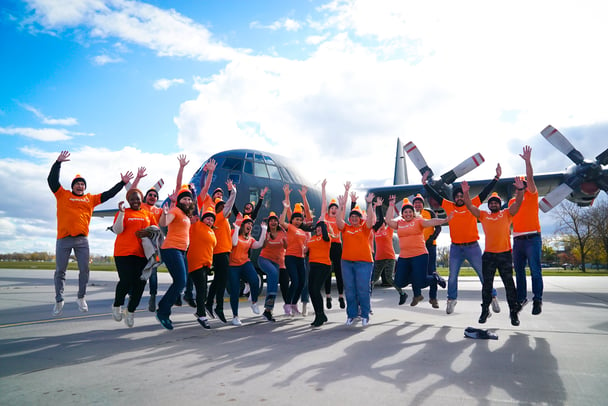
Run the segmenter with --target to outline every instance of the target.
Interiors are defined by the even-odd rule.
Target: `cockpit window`
[[[258,162],[262,162],[263,164],[264,160],[263,156],[259,154],[255,154],[255,161]]]
[[[264,163],[260,163],[256,162],[254,165],[254,175],[256,176],[268,178],[269,177],[268,172]]]
[[[281,180],[281,176],[279,170],[276,166],[271,165],[267,165],[268,172],[271,179]]]
[[[272,158],[270,156],[264,155],[264,159],[267,164],[272,165],[276,165]]]
[[[295,183],[294,179],[293,179],[288,171],[283,167],[279,167],[280,172],[283,178],[284,182],[289,183]]]
[[[223,169],[240,172],[242,170],[243,166],[243,160],[238,158],[232,158],[228,158],[227,157],[221,167]]]
[[[254,174],[253,162],[248,160],[246,162],[245,160],[244,172],[248,174]]]

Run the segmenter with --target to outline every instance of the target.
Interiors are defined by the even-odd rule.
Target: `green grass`
[[[543,268],[543,276],[608,276],[608,269],[593,270],[589,269],[584,273],[577,270],[564,270],[561,268]],[[55,262],[21,261],[0,261],[0,268],[21,269],[55,269]],[[98,271],[116,271],[114,263],[92,263],[89,270]],[[459,276],[477,276],[472,268],[468,267],[462,267]],[[448,268],[442,267],[438,267],[438,271],[440,275],[447,277],[449,273]],[[77,263],[71,262],[68,267],[68,270],[77,270]],[[167,271],[165,265],[161,265],[159,269],[162,273]]]

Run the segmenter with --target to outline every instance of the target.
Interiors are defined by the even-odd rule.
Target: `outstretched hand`
[[[521,154],[519,154],[521,158],[525,160],[526,162],[530,161],[531,157],[531,147],[526,145],[526,146],[523,147],[523,153]]]
[[[461,186],[463,194],[465,194],[469,192],[470,188],[467,181],[465,180],[464,179],[461,183]]]
[[[66,149],[65,151],[61,151],[57,159],[57,162],[63,162],[71,160],[69,158],[70,154]]]
[[[139,179],[144,177],[148,175],[145,173],[146,169],[145,167],[139,167],[137,173],[137,178],[139,178]]]
[[[180,154],[182,155],[179,155],[177,159],[178,159],[179,163],[181,168],[185,167],[189,162],[186,158],[186,155],[184,154]]]
[[[502,171],[500,163],[498,163],[496,169],[496,177],[499,178],[501,177],[502,173]]]
[[[127,171],[124,175],[121,173],[121,179],[124,184],[128,184],[134,177],[133,173],[131,171]]]
[[[124,212],[125,208],[124,210],[124,201],[120,201],[118,204],[118,208],[119,212]]]

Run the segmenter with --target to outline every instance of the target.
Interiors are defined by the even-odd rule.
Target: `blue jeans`
[[[516,275],[517,295],[518,302],[523,302],[527,296],[526,270],[525,272],[526,260],[530,270],[533,296],[533,300],[542,300],[543,288],[543,284],[541,264],[542,240],[540,234],[528,239],[519,239],[515,237],[513,240],[513,262]]]
[[[285,260],[286,267],[291,281],[288,292],[289,300],[287,304],[297,304],[306,282],[305,283],[306,272],[305,259],[301,257],[286,255]]]
[[[436,255],[437,249],[436,245],[429,244],[431,245],[427,245],[428,257],[427,276],[432,276],[436,271]],[[437,281],[433,276],[432,281],[429,281],[429,299],[437,299]]]
[[[167,290],[159,302],[158,307],[157,314],[159,318],[168,318],[171,313],[171,308],[175,303],[177,298],[183,290],[185,285],[187,276],[186,259],[186,252],[178,249],[170,248],[168,249],[161,249],[160,252],[162,259],[166,266],[172,279],[172,283]]]
[[[368,319],[371,306],[370,287],[373,264],[372,262],[352,261],[342,260],[341,264],[347,308],[346,309],[348,318],[357,318],[360,309],[362,318]]]
[[[482,261],[482,253],[478,242],[475,243],[471,245],[457,245],[452,243],[450,247],[449,264],[448,292],[446,297],[450,300],[456,300],[458,292],[458,277],[461,266],[465,259],[469,262],[477,274],[483,286]],[[497,293],[493,287],[492,292],[492,297],[496,297]]]
[[[158,281],[157,270],[158,269],[154,268],[151,273],[149,279],[149,291],[150,295],[156,295],[158,290]]]
[[[434,277],[427,275],[428,254],[423,254],[418,256],[406,258],[399,257],[397,261],[395,276],[395,285],[402,288],[411,283],[414,296],[420,296],[422,289],[434,283],[436,289],[436,281]]]
[[[270,260],[260,256],[258,258],[258,265],[261,269],[266,275],[267,281],[267,287],[266,298],[265,302],[264,307],[271,310],[274,308],[274,303],[278,292],[278,288],[279,274],[280,272],[278,264]]]
[[[230,303],[234,318],[238,315],[240,288],[240,280],[241,278],[250,285],[251,299],[251,303],[256,303],[258,299],[260,282],[256,271],[250,260],[239,266],[229,266],[229,273],[230,295]]]

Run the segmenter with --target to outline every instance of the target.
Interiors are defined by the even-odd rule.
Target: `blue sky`
[[[608,126],[605,40],[608,36],[604,2],[513,1],[503,5],[482,1],[424,3],[394,0],[258,1],[198,1],[6,0],[0,9],[0,74],[4,81],[0,94],[0,187],[7,192],[0,204],[0,252],[54,250],[55,226],[54,199],[45,182],[49,168],[61,150],[71,150],[73,160],[63,165],[61,180],[65,187],[77,172],[87,177],[90,192],[99,193],[117,182],[120,173],[146,165],[149,185],[161,177],[173,185],[179,152],[192,158],[185,175],[187,179],[209,155],[225,149],[254,147],[292,157],[312,182],[328,178],[330,190],[337,192],[348,178],[361,190],[392,181],[395,139],[415,142],[437,174],[445,171],[476,152],[482,152],[487,162],[469,176],[473,179],[491,177],[499,161],[506,176],[523,173],[523,163],[517,156],[524,144],[532,145],[536,172],[563,170],[571,162],[550,146],[538,133],[549,123],[561,130],[588,159],[605,149]],[[91,226],[91,251],[110,255],[113,237],[104,231],[108,221],[95,219]],[[118,197],[103,207],[116,207]]]

